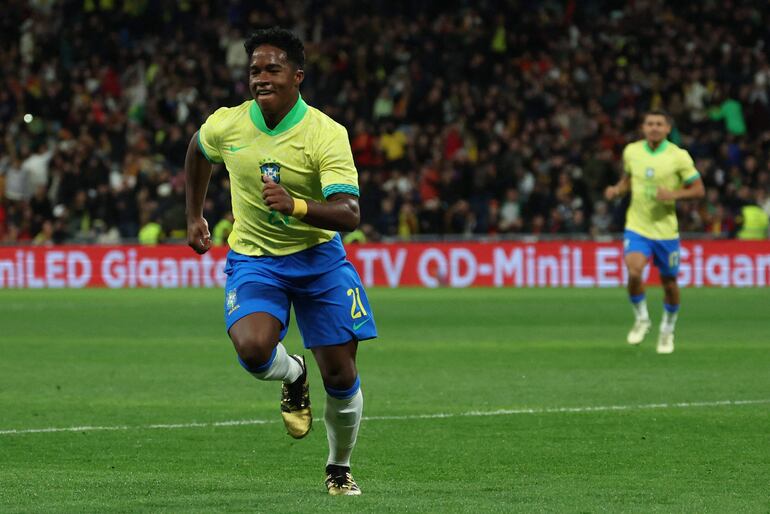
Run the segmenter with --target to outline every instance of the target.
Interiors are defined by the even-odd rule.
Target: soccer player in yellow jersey
[[[674,349],[674,329],[679,309],[680,299],[677,277],[679,262],[679,237],[675,206],[677,200],[702,198],[705,192],[703,183],[689,153],[667,140],[672,127],[667,113],[660,111],[652,111],[645,114],[642,126],[644,139],[626,145],[623,154],[624,173],[618,184],[606,188],[605,195],[608,200],[631,192],[631,202],[627,212],[624,236],[624,252],[628,275],[628,291],[635,315],[635,322],[627,338],[628,343],[634,345],[641,343],[650,329],[651,324],[646,304],[643,273],[651,255],[655,266],[659,269],[664,292],[664,309],[657,346],[657,354],[671,354]]]
[[[230,176],[234,223],[228,242],[231,249],[226,263],[225,324],[242,366],[257,379],[282,381],[281,411],[288,434],[302,439],[312,426],[305,357],[288,355],[281,341],[288,330],[290,305],[294,308],[304,346],[311,350],[318,365],[326,392],[325,419],[329,449],[326,471],[326,488],[331,495],[357,495],[362,493],[350,473],[350,457],[355,444],[363,408],[356,358],[358,341],[377,337],[372,311],[359,276],[346,257],[338,231],[352,231],[359,224],[358,183],[347,132],[343,127],[304,102],[298,90],[304,78],[304,45],[290,31],[276,28],[256,31],[244,44],[249,58],[249,87],[253,99],[233,108],[220,108],[211,115],[191,140],[185,160],[188,244],[200,255],[210,249],[210,234],[202,209],[211,173],[211,162],[224,163]]]

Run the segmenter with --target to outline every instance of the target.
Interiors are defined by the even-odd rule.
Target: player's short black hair
[[[270,45],[285,51],[287,56],[287,60],[291,62],[299,69],[304,69],[304,44],[295,34],[288,30],[278,27],[271,27],[273,28],[261,29],[253,32],[249,38],[245,41],[244,45],[246,52],[250,60],[254,51],[258,46],[265,45]]]
[[[645,112],[642,118],[642,121],[646,120],[647,117],[652,115],[657,116],[663,116],[666,120],[669,125],[673,125],[673,117],[666,111],[662,109],[652,109]]]

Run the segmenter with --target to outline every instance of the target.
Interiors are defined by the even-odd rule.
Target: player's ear
[[[300,68],[296,68],[294,76],[294,80],[295,86],[299,87],[299,85],[303,82],[304,78],[304,70]]]

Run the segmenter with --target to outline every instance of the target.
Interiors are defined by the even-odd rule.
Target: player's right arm
[[[608,186],[605,190],[605,197],[607,200],[611,200],[617,197],[623,196],[627,194],[630,190],[630,176],[626,173],[624,173],[619,182],[614,185]]]
[[[608,186],[605,190],[605,198],[609,200],[626,195],[631,190],[630,167],[627,158],[627,153],[628,147],[625,148],[623,154],[623,174],[619,182],[614,185]]]
[[[203,254],[208,251],[211,245],[210,233],[207,222],[203,216],[203,206],[212,171],[211,164],[201,149],[199,143],[199,133],[196,132],[189,143],[184,164],[186,183],[187,240],[189,246],[199,254]]]
[[[319,133],[313,144],[313,154],[318,164],[318,174],[325,201],[318,201],[291,197],[285,189],[271,179],[263,177],[263,199],[268,207],[285,215],[293,216],[312,226],[327,230],[350,232],[356,229],[360,221],[358,178],[347,132],[344,127],[329,120]]]

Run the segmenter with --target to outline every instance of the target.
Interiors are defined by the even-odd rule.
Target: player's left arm
[[[705,188],[699,173],[695,167],[692,158],[686,151],[682,151],[680,161],[677,172],[683,184],[682,188],[672,191],[658,186],[656,198],[661,201],[668,201],[685,200],[703,198],[705,195]]]
[[[699,176],[690,182],[686,182],[681,189],[671,191],[661,187],[659,187],[656,195],[658,200],[665,201],[672,201],[704,198],[705,194],[705,188],[701,178]]]
[[[326,198],[326,202],[319,202],[294,198],[281,186],[263,175],[263,198],[267,206],[285,215],[293,216],[308,224],[323,229],[347,232],[353,231],[358,225],[360,221],[360,213],[358,197],[345,193],[335,193]]]

